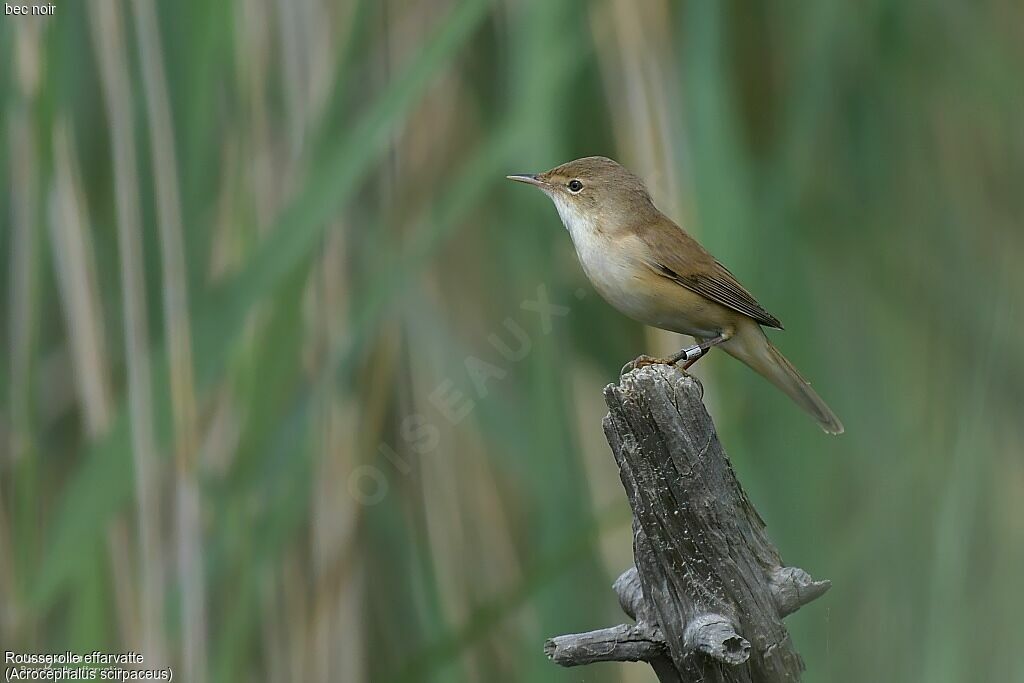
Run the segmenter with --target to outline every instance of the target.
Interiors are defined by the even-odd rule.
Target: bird
[[[845,430],[840,420],[796,368],[769,340],[762,327],[782,329],[782,323],[765,309],[723,264],[682,228],[662,213],[654,204],[642,180],[618,162],[600,155],[573,160],[542,173],[508,175],[508,179],[537,187],[551,199],[573,243],[583,271],[598,293],[620,312],[644,324],[693,337],[696,343],[667,358],[638,357],[623,370],[654,364],[674,364],[684,360],[683,371],[716,346],[742,362],[776,386],[818,423],[826,433],[840,434]]]

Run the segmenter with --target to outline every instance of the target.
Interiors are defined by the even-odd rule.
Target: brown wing
[[[640,232],[642,239],[647,243],[652,260],[648,265],[657,273],[696,293],[750,317],[762,325],[782,329],[780,321],[768,312],[738,281],[726,267],[719,262],[688,234],[666,218]]]

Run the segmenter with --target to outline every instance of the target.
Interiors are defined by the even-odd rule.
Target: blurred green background
[[[696,365],[723,442],[785,559],[835,583],[830,593],[787,620],[812,681],[1024,681],[1024,588],[1024,268],[1024,4],[1002,0],[758,2],[393,0],[60,1],[54,18],[0,17],[0,258],[0,349],[0,650],[137,650],[184,681],[654,681],[648,666],[604,664],[564,671],[542,657],[544,637],[621,623],[610,581],[631,563],[629,514],[601,428],[601,390],[634,355],[672,351],[688,340],[628,322],[590,290],[552,205],[541,194],[503,179],[591,154],[611,155],[646,179],[658,206],[700,238],[788,328],[771,336],[843,418],[848,433],[831,439],[757,375],[720,353]]]

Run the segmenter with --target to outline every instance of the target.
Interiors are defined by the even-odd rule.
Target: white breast
[[[602,230],[563,197],[553,192],[552,198],[561,219],[570,234],[583,270],[600,294],[611,304],[626,314],[638,320],[645,320],[650,307],[649,294],[641,285],[639,269],[643,267],[638,261],[639,247],[629,241],[637,239],[629,236],[613,236],[608,230]]]

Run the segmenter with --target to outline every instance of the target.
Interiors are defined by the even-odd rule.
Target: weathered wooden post
[[[798,680],[804,666],[781,619],[826,592],[831,583],[813,580],[803,569],[783,566],[778,552],[765,533],[765,525],[740,486],[701,399],[700,384],[676,368],[657,364],[630,372],[604,391],[609,412],[604,421],[605,433],[619,467],[621,480],[633,511],[635,568],[625,571],[613,585],[623,609],[637,623],[552,638],[545,645],[545,653],[559,665],[573,666],[600,661],[646,661],[652,665],[662,683],[683,681],[773,683]]]

